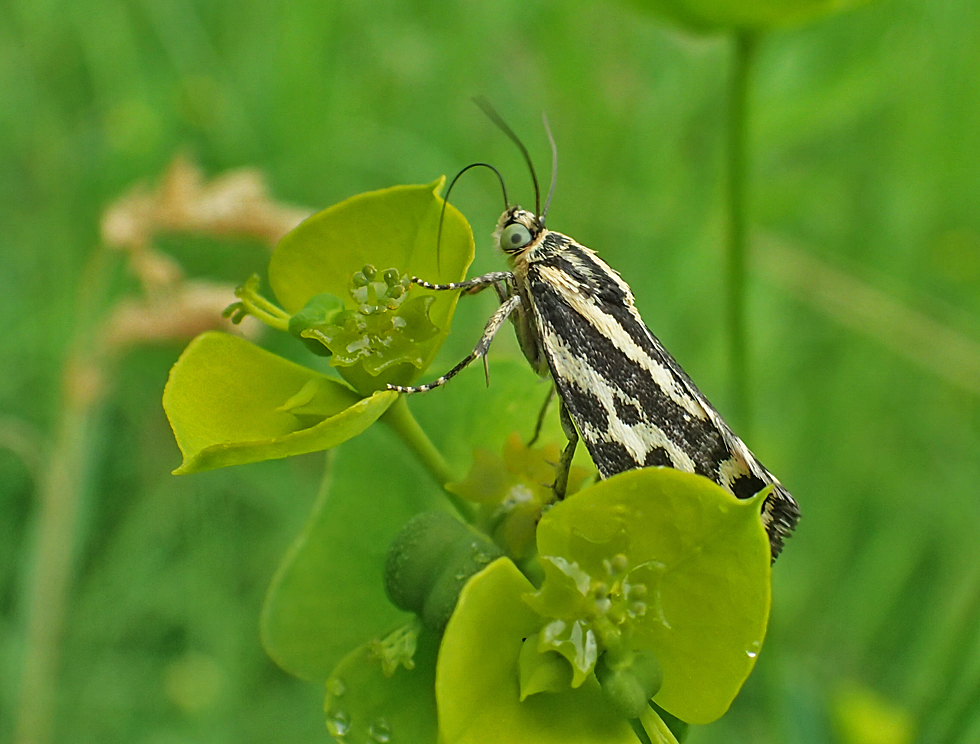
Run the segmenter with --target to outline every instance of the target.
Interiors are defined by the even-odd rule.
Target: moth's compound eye
[[[500,240],[501,244],[501,248],[505,251],[512,251],[523,247],[530,243],[532,239],[530,232],[523,224],[515,223],[507,226],[502,232]]]

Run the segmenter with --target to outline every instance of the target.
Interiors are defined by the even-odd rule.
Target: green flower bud
[[[501,551],[484,535],[478,533],[464,523],[444,512],[424,512],[416,516],[405,525],[389,549],[386,560],[384,576],[386,590],[391,602],[401,609],[415,612],[427,627],[438,632],[442,631],[453,612],[460,592],[468,579],[501,555]]]
[[[391,268],[384,271],[383,276],[384,282],[390,287],[396,286],[400,280],[400,274],[396,269]]]

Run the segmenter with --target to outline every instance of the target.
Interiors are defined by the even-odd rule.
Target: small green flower
[[[728,708],[753,667],[765,635],[770,601],[770,557],[759,513],[766,493],[741,501],[703,477],[665,468],[646,468],[616,475],[578,493],[546,512],[537,529],[537,545],[545,576],[541,589],[526,596],[527,604],[543,618],[538,651],[559,653],[571,664],[573,688],[590,678],[605,653],[607,671],[629,669],[640,686],[657,691],[653,701],[678,718],[691,723],[707,723],[720,717]],[[662,686],[654,667],[662,667]],[[659,663],[652,666],[649,654]]]
[[[543,509],[553,501],[554,463],[559,461],[560,451],[555,441],[534,449],[524,444],[515,432],[506,440],[501,456],[479,448],[474,452],[472,469],[465,480],[446,484],[447,490],[479,506],[478,523],[512,559],[519,561],[529,558],[535,553],[535,531]],[[588,470],[574,465],[570,470],[567,494],[575,493],[589,475]]]
[[[437,262],[435,248],[443,201],[437,194],[444,180],[425,185],[396,187],[358,195],[312,216],[283,238],[270,260],[269,279],[281,307],[261,297],[255,276],[238,289],[238,300],[227,313],[236,319],[252,314],[278,330],[291,332],[319,355],[328,357],[348,384],[270,353],[237,337],[207,332],[193,341],[175,364],[164,392],[164,406],[184,458],[178,474],[323,450],[356,436],[381,417],[398,397],[385,389],[388,383],[409,385],[430,365],[447,334],[459,293],[434,293],[408,284],[412,274],[440,282],[462,280],[473,257],[473,238],[467,222],[455,208],[447,207],[442,225],[441,261]],[[372,265],[392,266],[378,274]]]
[[[397,269],[391,268],[384,272],[385,282],[372,281],[377,272],[373,266],[368,265],[353,275],[349,293],[354,307],[348,307],[338,298],[326,293],[311,298],[300,312],[290,318],[288,326],[290,333],[304,340],[309,348],[318,355],[330,357],[330,363],[355,385],[367,375],[367,379],[376,378],[388,369],[402,369],[413,379],[426,365],[426,344],[437,337],[441,331],[430,320],[429,312],[436,299],[431,295],[410,297],[411,275],[401,276]]]

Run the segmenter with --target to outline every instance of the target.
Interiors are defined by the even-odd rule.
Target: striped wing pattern
[[[556,386],[602,477],[641,467],[661,465],[706,476],[740,498],[749,498],[768,484],[776,486],[762,510],[774,559],[800,516],[795,500],[752,454],[645,325],[635,307],[631,289],[594,252],[563,235],[548,231],[526,257],[526,275],[536,329]]]

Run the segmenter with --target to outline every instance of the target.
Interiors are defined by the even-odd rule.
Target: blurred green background
[[[723,191],[728,39],[688,35],[620,2],[289,2],[209,0],[7,1],[0,5],[0,623],[0,742],[13,741],[39,510],[38,494],[61,413],[63,364],[85,314],[78,309],[104,208],[137,181],[153,183],[178,151],[194,155],[210,176],[245,164],[263,170],[277,198],[318,209],[358,192],[400,183],[425,183],[479,159],[502,168],[512,193],[530,204],[528,178],[516,150],[469,101],[485,94],[526,141],[545,174],[548,154],[539,114],[548,112],[560,151],[559,183],[548,224],[599,251],[632,285],[645,320],[724,414],[730,403],[724,332]],[[752,419],[748,443],[802,504],[803,521],[775,568],[775,602],[770,635],[755,673],[725,719],[692,732],[690,742],[902,742],[854,738],[909,716],[921,741],[980,741],[980,540],[980,6],[968,0],[934,3],[887,0],[762,38],[750,90],[751,215],[755,250],[750,264],[749,311]],[[257,627],[263,592],[312,503],[324,457],[320,454],[178,478],[169,475],[180,459],[159,400],[180,343],[134,350],[119,363],[90,433],[92,446],[67,475],[83,486],[73,548],[51,742],[326,742],[321,689],[279,671],[261,650]],[[169,238],[158,242],[193,276],[237,283],[266,264],[269,251],[254,241]],[[501,205],[493,180],[484,173],[463,182],[453,196],[477,235],[476,272],[503,268],[488,239]],[[446,369],[472,346],[493,303],[483,296],[460,302],[453,333],[433,369]],[[136,282],[110,270],[107,297],[131,293]],[[520,354],[509,332],[493,352],[500,358]],[[429,398],[411,402],[423,419]]]

